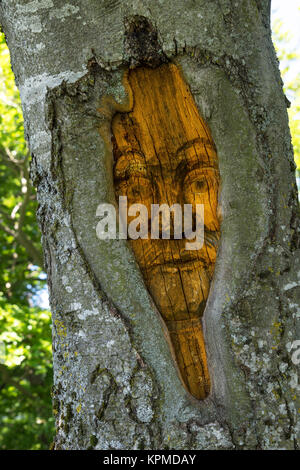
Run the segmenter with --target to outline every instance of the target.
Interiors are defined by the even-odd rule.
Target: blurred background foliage
[[[23,304],[12,304],[2,294],[0,300],[0,341],[2,345],[0,352],[0,449],[48,449],[54,432],[54,425],[52,415],[52,407],[50,393],[52,381],[51,324],[50,312],[42,310],[38,307],[30,307]]]
[[[279,18],[275,17],[272,26],[272,33],[273,41],[280,64],[281,75],[284,83],[284,91],[291,105],[288,109],[289,120],[293,146],[294,148],[294,155],[297,168],[297,177],[299,182],[300,172],[300,76],[298,72],[299,68],[292,69],[292,64],[297,61],[299,63],[300,59],[300,55],[296,49],[290,47],[290,44],[292,35],[286,28],[283,21]]]
[[[54,432],[51,399],[52,371],[51,338],[51,319],[50,312],[42,308],[39,294],[45,292],[45,281],[39,232],[35,216],[37,204],[35,192],[31,185],[29,175],[29,154],[24,138],[23,120],[19,94],[14,82],[14,78],[10,65],[9,53],[5,43],[4,35],[0,32],[0,233],[0,248],[1,252],[0,265],[0,449],[48,449]],[[300,177],[300,77],[290,73],[292,63],[299,60],[299,55],[289,47],[291,37],[278,17],[273,23],[273,39],[280,61],[285,93],[291,103],[289,110],[290,125],[298,170]]]
[[[14,77],[11,70],[9,54],[5,41],[4,35],[0,33],[0,439],[0,449],[48,449],[54,432],[50,391],[52,383],[51,320],[50,312],[37,306],[38,293],[43,292],[46,277],[43,271],[43,261],[40,240],[40,235],[35,216],[37,205],[36,196],[30,182],[29,173],[29,154],[24,138],[23,118],[19,94],[14,82]]]

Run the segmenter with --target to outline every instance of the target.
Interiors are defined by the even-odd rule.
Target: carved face
[[[131,112],[115,114],[112,124],[115,162],[114,173],[115,188],[117,196],[127,196],[128,204],[141,203],[147,207],[149,216],[149,239],[130,240],[131,245],[147,286],[168,328],[182,378],[189,391],[197,398],[204,398],[209,393],[209,378],[207,367],[201,320],[208,294],[216,257],[216,248],[219,230],[219,223],[217,215],[217,200],[219,179],[217,157],[213,142],[208,127],[200,116],[190,91],[175,65],[167,64],[156,69],[138,68],[130,71],[128,78],[133,97],[133,107]],[[151,204],[164,204],[171,206],[176,203],[181,205],[192,204],[195,211],[196,204],[204,204],[204,244],[200,250],[186,250],[186,239],[150,239],[150,226]]]

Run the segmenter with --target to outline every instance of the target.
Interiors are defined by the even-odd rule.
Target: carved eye
[[[149,179],[141,176],[133,176],[133,175],[125,181],[120,184],[118,190],[119,195],[127,195],[128,199],[134,202],[142,202],[146,199],[152,196],[152,188],[151,183]]]
[[[186,176],[184,180],[184,191],[186,195],[191,195],[201,194],[205,197],[205,193],[209,193],[214,192],[214,190],[217,186],[217,176],[215,170],[206,168],[205,169],[197,168],[190,171]]]
[[[184,181],[184,189],[186,193],[190,193],[194,194],[207,192],[208,188],[207,180],[206,175],[204,175],[202,171],[198,169],[190,171],[187,175]]]
[[[207,191],[207,183],[204,177],[202,178],[198,178],[191,182],[191,191],[195,193],[199,193]]]
[[[150,192],[150,190],[149,186],[147,182],[146,181],[144,185],[140,180],[138,183],[134,183],[130,186],[129,187],[129,194],[135,198],[143,198],[147,197]]]

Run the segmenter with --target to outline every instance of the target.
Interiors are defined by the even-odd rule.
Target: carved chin
[[[202,315],[208,295],[210,282],[208,273],[205,268],[192,269],[192,265],[188,270],[186,266],[181,267],[161,266],[153,269],[147,272],[146,280],[146,284],[161,314],[165,320],[185,320],[198,317]]]

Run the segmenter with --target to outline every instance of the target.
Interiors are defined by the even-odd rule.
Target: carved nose
[[[177,186],[174,181],[170,177],[166,178],[161,177],[155,181],[156,189],[156,199],[155,203],[160,204],[167,204],[171,206],[176,203],[181,203],[180,193]]]

